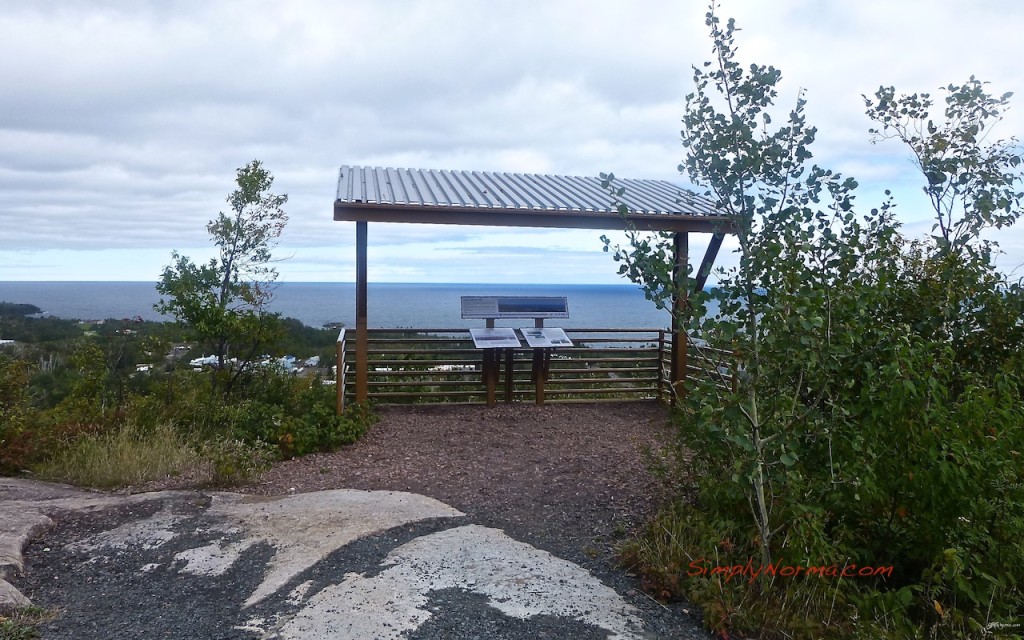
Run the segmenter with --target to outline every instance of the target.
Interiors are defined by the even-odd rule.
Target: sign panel
[[[513,328],[471,328],[470,333],[476,348],[484,349],[497,348],[516,348],[521,347],[521,343]]]
[[[566,297],[548,296],[461,296],[462,319],[469,319],[538,318],[565,318],[569,317]]]
[[[570,347],[573,345],[562,328],[523,328],[521,331],[529,346],[533,348]]]

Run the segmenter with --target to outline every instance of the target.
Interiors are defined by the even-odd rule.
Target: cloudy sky
[[[331,221],[338,167],[343,164],[586,175],[612,171],[622,177],[667,179],[685,185],[676,168],[682,157],[679,132],[685,94],[691,89],[691,66],[709,57],[704,0],[312,0],[219,2],[208,0],[0,0],[0,280],[155,280],[173,249],[200,259],[211,255],[204,224],[223,208],[237,169],[256,157],[276,176],[275,191],[288,194],[290,221],[278,250],[283,281],[354,281],[354,224]],[[788,109],[800,88],[807,90],[809,120],[820,129],[814,160],[860,179],[860,207],[877,206],[886,187],[895,190],[902,221],[915,236],[929,231],[927,204],[905,150],[894,144],[870,145],[861,97],[885,83],[903,91],[931,91],[976,74],[996,92],[1014,91],[1016,104],[994,134],[1001,138],[1024,135],[1024,3],[1017,0],[724,0],[720,15],[738,19],[742,60],[776,65],[784,72],[781,103]],[[370,282],[482,282],[611,283],[620,281],[595,232],[380,224],[370,226]],[[1024,228],[1000,232],[1003,269],[1024,275]],[[691,251],[701,253],[705,241],[694,238]]]

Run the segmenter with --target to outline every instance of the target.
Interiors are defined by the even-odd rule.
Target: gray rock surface
[[[28,600],[61,613],[41,626],[42,638],[221,638],[301,640],[327,638],[424,638],[472,637],[529,640],[540,638],[708,638],[697,627],[631,590],[608,584],[582,567],[510,537],[500,529],[482,525],[438,500],[400,491],[333,490],[274,497],[192,491],[170,491],[125,496],[102,494],[23,480],[3,479],[0,491],[0,547],[8,582],[0,583],[0,594],[10,606],[24,606]]]

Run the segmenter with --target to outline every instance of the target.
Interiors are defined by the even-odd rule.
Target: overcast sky
[[[0,280],[155,280],[174,249],[198,259],[211,256],[204,224],[224,208],[237,168],[257,158],[276,176],[275,192],[288,194],[290,219],[278,251],[282,281],[354,281],[354,224],[331,221],[338,167],[345,164],[441,169],[493,170],[591,176],[610,171],[621,177],[666,179],[686,185],[676,169],[683,156],[679,133],[685,94],[691,89],[691,66],[709,57],[704,0],[311,0],[224,2],[205,0],[0,1]],[[990,82],[993,93],[1015,91],[1015,105],[993,135],[1002,138],[1024,135],[1024,3],[1019,0],[725,0],[718,14],[737,18],[741,60],[775,65],[784,72],[780,103],[788,110],[801,87],[807,91],[809,121],[820,129],[814,160],[860,180],[859,207],[878,206],[883,189],[892,187],[909,234],[924,235],[931,226],[919,179],[904,149],[894,143],[870,145],[862,99],[883,84],[905,91],[931,91],[974,75]],[[614,283],[620,281],[595,232],[370,224],[370,282]],[[1024,275],[1024,227],[999,233],[1003,269]],[[690,248],[698,261],[706,240],[693,237]]]

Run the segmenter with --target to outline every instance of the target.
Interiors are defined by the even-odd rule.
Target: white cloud
[[[293,280],[352,280],[352,226],[331,221],[337,166],[357,164],[590,175],[613,170],[617,175],[686,181],[678,175],[680,119],[693,65],[709,55],[702,2],[554,0],[542,3],[462,0],[320,1],[229,3],[194,0],[34,3],[0,0],[0,214],[0,279],[155,279],[171,250],[206,246],[204,223],[223,207],[236,168],[257,157],[275,174],[277,191],[288,193],[291,220],[281,245],[283,277]],[[908,224],[928,220],[913,168],[896,144],[870,145],[861,96],[886,83],[908,91],[930,91],[973,74],[992,81],[993,90],[1023,93],[1024,4],[1002,0],[833,3],[820,0],[726,1],[719,15],[737,17],[742,60],[776,65],[785,72],[780,104],[788,106],[801,86],[807,90],[809,120],[820,128],[814,159],[860,179],[862,206],[877,206],[884,188],[892,188]],[[580,282],[619,281],[594,232],[473,231],[456,227],[373,225],[371,275],[377,279],[456,281],[482,274],[507,282],[551,277]],[[554,270],[507,268],[497,275],[473,247],[509,246],[502,264],[529,263],[535,250],[550,247]],[[1015,230],[1000,233],[1009,266],[1024,263],[1024,234]],[[1024,110],[1012,110],[995,134],[1004,138],[1024,130]]]

